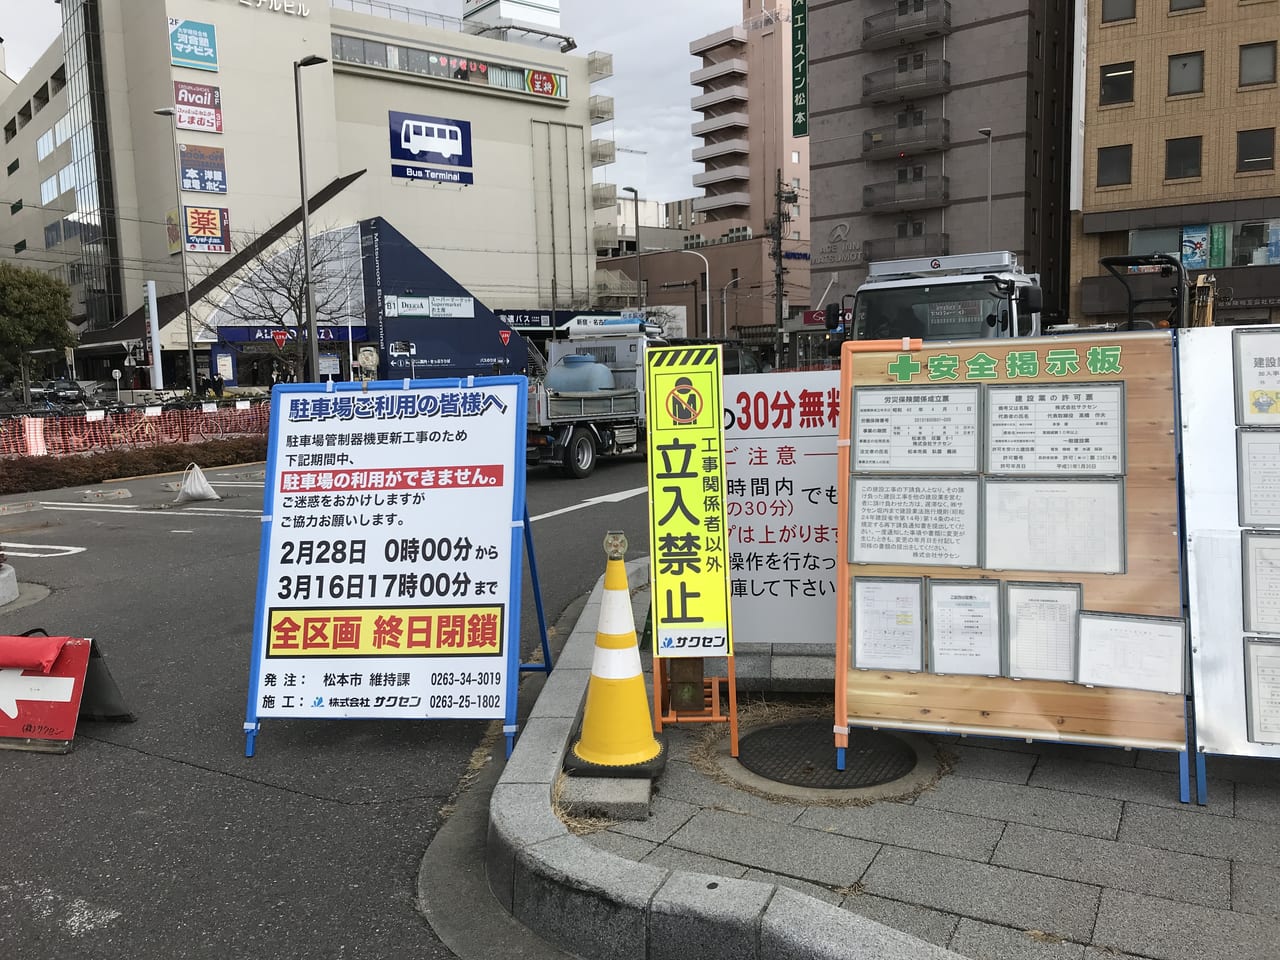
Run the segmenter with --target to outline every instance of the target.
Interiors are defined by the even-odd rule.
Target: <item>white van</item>
[[[402,122],[401,147],[415,156],[423,152],[437,153],[448,159],[462,153],[462,130],[455,125],[407,119]]]

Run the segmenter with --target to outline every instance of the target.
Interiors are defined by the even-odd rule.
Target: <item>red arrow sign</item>
[[[271,331],[271,337],[277,347],[282,349],[289,338],[289,334],[287,330],[281,329],[276,329]]]
[[[90,641],[86,639],[67,639],[47,673],[18,667],[0,667],[0,738],[69,741],[73,739],[89,659]]]

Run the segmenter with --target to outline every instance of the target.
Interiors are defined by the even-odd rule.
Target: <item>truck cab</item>
[[[828,329],[839,329],[843,323],[846,338],[859,340],[912,338],[943,340],[1039,336],[1041,332],[1039,315],[1043,302],[1038,275],[1023,272],[1014,253],[1007,251],[871,262],[867,279],[856,290],[851,316],[829,306],[826,319]]]

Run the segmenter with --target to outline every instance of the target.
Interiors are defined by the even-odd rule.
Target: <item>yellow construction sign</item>
[[[646,351],[645,374],[649,484],[651,582],[653,586],[653,619],[654,655],[658,657],[720,657],[732,654],[730,614],[721,382],[721,349],[718,344],[687,347],[652,347]]]

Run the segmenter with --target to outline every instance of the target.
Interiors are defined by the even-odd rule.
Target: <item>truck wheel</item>
[[[565,451],[563,470],[566,475],[580,480],[590,475],[594,468],[597,456],[594,438],[589,430],[579,427],[574,429]]]

